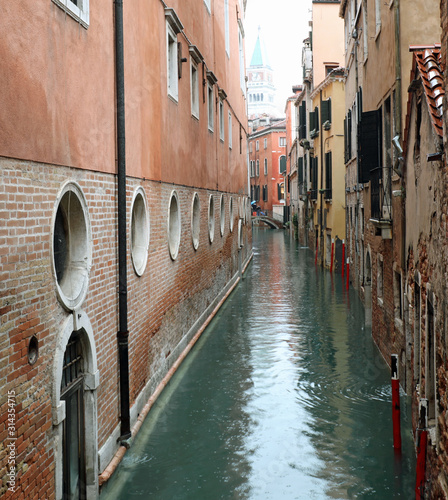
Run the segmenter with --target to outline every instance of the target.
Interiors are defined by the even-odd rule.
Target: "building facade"
[[[222,299],[234,285],[251,255],[250,201],[248,195],[246,94],[244,68],[244,0],[231,0],[221,3],[140,1],[113,4],[105,0],[76,2],[38,0],[32,4],[12,2],[2,11],[0,48],[4,69],[0,76],[4,91],[0,97],[0,200],[1,224],[0,343],[1,415],[0,434],[3,446],[0,450],[0,493],[7,498],[97,498],[107,468],[117,451],[127,446],[145,403]]]
[[[279,220],[283,220],[283,215],[285,203],[285,179],[284,175],[286,171],[286,125],[285,120],[274,122],[269,126],[258,129],[249,136],[249,159],[251,199],[262,212]]]
[[[352,282],[365,302],[367,324],[372,324],[372,335],[386,361],[390,363],[392,354],[397,354],[401,386],[413,397],[413,421],[417,448],[420,452],[421,430],[428,432],[428,445],[424,450],[426,458],[419,462],[425,465],[424,480],[416,489],[416,498],[446,498],[447,494],[444,451],[446,426],[443,416],[446,406],[443,395],[446,382],[444,335],[445,314],[440,307],[440,297],[445,296],[445,285],[441,280],[446,264],[445,234],[436,221],[444,218],[444,179],[441,154],[442,122],[441,104],[443,93],[441,73],[445,67],[439,46],[433,44],[441,37],[439,2],[392,2],[388,5],[378,1],[342,1],[340,12],[345,21],[346,67],[346,162],[347,250],[354,272]],[[427,423],[422,425],[419,418],[422,405],[427,408]]]

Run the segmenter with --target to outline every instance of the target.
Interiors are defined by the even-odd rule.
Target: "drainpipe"
[[[120,417],[121,423],[120,442],[131,437],[130,424],[129,391],[128,321],[127,302],[127,265],[126,252],[127,248],[126,229],[126,179],[125,134],[125,103],[124,80],[123,19],[123,0],[114,0],[115,10],[115,51],[116,73],[117,139],[117,158],[118,170],[117,181],[118,203],[118,257],[119,279],[119,329],[117,333],[119,361],[120,389]]]

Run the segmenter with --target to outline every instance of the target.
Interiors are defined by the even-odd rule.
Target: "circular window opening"
[[[242,219],[239,219],[238,224],[238,244],[239,248],[242,248],[243,246],[243,223]]]
[[[232,234],[233,230],[234,222],[233,203],[233,198],[231,197],[229,201],[229,225],[230,231]]]
[[[199,245],[200,223],[200,204],[199,197],[196,192],[193,197],[191,213],[191,222],[192,240],[193,246],[196,251]]]
[[[68,310],[72,310],[81,304],[87,292],[89,274],[91,263],[91,243],[90,226],[88,220],[87,204],[80,188],[75,184],[69,183],[62,190],[58,198],[57,207],[53,227],[53,266],[59,299]]]
[[[213,195],[210,195],[209,201],[208,214],[208,219],[209,237],[210,243],[212,243],[214,238],[215,225],[214,210],[214,206]]]
[[[38,341],[36,337],[37,336],[32,336],[29,342],[28,349],[28,361],[30,365],[34,365],[38,358]]]
[[[174,261],[177,258],[180,244],[180,206],[178,197],[177,193],[173,191],[170,198],[169,211],[168,218],[169,216],[168,225],[168,237],[169,249],[171,257]]]
[[[139,187],[135,193],[131,211],[131,236],[130,240],[132,260],[135,272],[138,276],[142,275],[145,269],[148,255],[149,237],[149,219],[147,213],[147,207],[145,194],[143,188]]]
[[[221,195],[220,202],[220,232],[221,236],[223,236],[225,227],[225,206],[224,195]]]

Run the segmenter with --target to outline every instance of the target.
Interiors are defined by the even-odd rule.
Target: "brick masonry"
[[[70,314],[58,301],[52,269],[52,225],[58,192],[67,179],[77,182],[85,195],[90,219],[92,242],[92,264],[87,295],[81,308],[90,320],[94,334],[100,382],[97,391],[98,450],[102,447],[119,424],[119,405],[117,348],[118,310],[116,191],[116,180],[114,175],[10,159],[0,159],[0,257],[0,382],[2,389],[0,404],[0,495],[7,491],[8,472],[7,425],[8,391],[15,391],[16,464],[16,482],[18,489],[14,495],[6,493],[6,498],[55,498],[55,469],[58,458],[55,454],[56,433],[52,421],[52,393],[54,356],[61,326]],[[150,237],[147,266],[142,276],[135,274],[128,250],[128,282],[130,389],[131,406],[153,375],[167,366],[167,361],[185,335],[238,271],[238,220],[240,204],[248,204],[243,195],[127,178],[127,211],[129,215],[135,188],[142,186],[146,194],[150,224]],[[168,206],[172,189],[179,195],[181,214],[181,239],[179,253],[176,260],[171,259],[168,248]],[[194,251],[191,234],[191,209],[194,192],[199,194],[201,215],[199,248]],[[208,200],[211,193],[214,197],[215,230],[213,244],[208,239]],[[243,226],[245,245],[241,251],[243,264],[251,255],[251,226],[247,221]],[[34,366],[28,363],[28,344],[33,334],[39,342],[39,356]],[[222,237],[220,231],[220,194],[225,198],[225,227]],[[234,223],[232,233],[229,226],[229,201],[231,196],[233,200]]]

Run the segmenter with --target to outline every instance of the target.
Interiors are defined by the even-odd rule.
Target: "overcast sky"
[[[292,93],[292,85],[302,83],[301,53],[303,40],[308,36],[309,28],[308,22],[311,18],[311,0],[247,0],[247,5],[245,23],[246,64],[249,65],[258,34],[258,26],[261,26],[261,37],[263,38],[274,74],[274,84],[277,90],[277,105],[283,113],[286,100]]]

